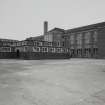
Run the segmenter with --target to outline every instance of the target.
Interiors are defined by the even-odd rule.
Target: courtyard
[[[75,59],[55,60],[15,60],[1,59],[0,62],[0,105],[105,105],[105,60],[95,59]]]

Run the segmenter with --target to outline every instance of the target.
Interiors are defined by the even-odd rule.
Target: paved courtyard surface
[[[68,60],[0,60],[0,105],[105,105],[105,60],[101,60],[83,59],[70,59]]]

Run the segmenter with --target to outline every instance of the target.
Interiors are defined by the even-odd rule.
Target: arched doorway
[[[20,56],[20,52],[18,48],[16,51],[16,57],[19,58]]]

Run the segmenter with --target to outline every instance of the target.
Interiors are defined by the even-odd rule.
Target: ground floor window
[[[37,47],[37,52],[40,52],[40,47]]]
[[[46,47],[42,47],[42,52],[48,52],[48,48]]]
[[[81,57],[82,55],[82,49],[77,49],[77,56]]]
[[[55,48],[49,48],[49,52],[53,52],[51,53],[55,52]]]
[[[33,52],[40,52],[40,47],[33,47]]]
[[[0,52],[11,52],[11,48],[9,47],[1,47],[0,50]]]
[[[63,48],[62,51],[63,53],[67,53],[67,49],[65,48]]]
[[[84,51],[84,56],[87,57],[91,57],[91,48],[85,48]]]
[[[71,49],[71,56],[74,56],[75,54],[75,50],[73,49]]]
[[[99,48],[93,48],[93,55],[97,55],[98,49]]]
[[[61,53],[62,49],[61,51],[61,48],[56,48],[56,52],[59,53]]]
[[[57,47],[60,47],[61,46],[60,43],[61,45],[60,41],[55,42],[57,43]]]
[[[63,40],[62,44],[63,48],[65,46],[65,42]]]
[[[24,48],[24,52],[27,52],[28,51],[28,47],[26,45]]]

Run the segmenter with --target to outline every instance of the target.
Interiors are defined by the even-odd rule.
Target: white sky
[[[26,38],[43,34],[43,21],[45,21],[45,20],[49,22],[49,29],[56,27],[67,29],[87,25],[105,21],[105,12],[104,14],[105,6],[105,0],[0,0],[0,38],[4,38],[17,39],[21,40]]]

